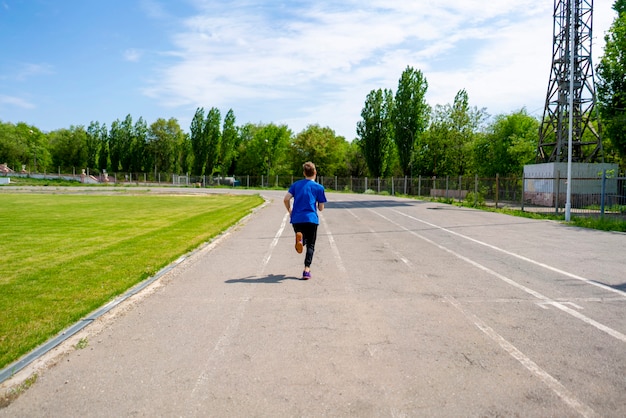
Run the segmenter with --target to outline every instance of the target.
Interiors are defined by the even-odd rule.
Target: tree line
[[[83,169],[89,170],[90,174],[111,173],[165,173],[201,175],[280,175],[299,173],[304,160],[316,160],[321,175],[364,176],[365,168],[356,145],[347,141],[329,128],[311,125],[296,135],[285,125],[249,123],[237,126],[233,110],[229,110],[222,120],[220,110],[214,107],[206,111],[202,107],[196,110],[187,134],[176,119],[159,119],[150,125],[141,117],[134,121],[130,114],[111,123],[110,127],[100,122],[92,122],[87,128],[78,125],[45,133],[36,127],[22,122],[16,124],[0,121],[0,161],[15,171],[65,173]]]
[[[229,109],[223,117],[218,108],[197,108],[187,133],[174,118],[157,120],[150,125],[141,117],[135,121],[130,114],[109,124],[92,121],[88,127],[74,126],[45,133],[34,126],[23,123],[0,122],[0,161],[16,171],[49,172],[89,169],[91,173],[168,173],[212,176],[251,175],[299,175],[303,161],[315,161],[320,175],[344,177],[431,176],[460,176],[475,175],[486,177],[520,175],[524,165],[536,162],[540,121],[523,109],[490,117],[485,110],[471,105],[467,91],[460,89],[451,103],[432,107],[425,100],[429,82],[421,71],[408,66],[401,75],[395,92],[387,88],[374,89],[367,95],[356,130],[357,136],[350,142],[330,129],[313,123],[295,135],[287,125],[247,123],[238,126],[233,109]],[[605,162],[617,162],[622,170],[626,168],[626,0],[616,0],[613,6],[618,15],[605,37],[605,54],[597,68],[600,121],[604,129],[603,141]]]

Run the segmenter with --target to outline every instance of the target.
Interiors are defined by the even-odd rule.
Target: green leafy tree
[[[33,136],[34,129],[22,123],[20,127],[10,123],[0,123],[0,163],[7,164],[12,169],[16,171],[21,171],[23,165],[28,166],[32,158],[33,154],[30,150],[31,148],[29,136]]]
[[[622,157],[626,157],[626,0],[616,0],[613,8],[618,14],[605,36],[605,43],[604,54],[597,68],[598,84],[598,101],[603,124],[605,137],[609,139]]]
[[[70,129],[61,129],[53,131],[48,134],[49,145],[52,156],[52,162],[55,167],[59,167],[62,172],[81,172],[78,170],[87,169],[88,152],[87,141],[87,134],[83,126],[71,126]]]
[[[347,141],[341,136],[337,136],[331,128],[327,127],[323,128],[316,124],[310,125],[301,132],[297,134],[291,144],[291,169],[293,173],[299,173],[302,169],[302,164],[307,161],[313,161],[316,165],[317,171],[320,176],[331,176],[336,175],[343,176],[347,175],[346,170]]]
[[[454,103],[443,106],[437,105],[434,110],[432,120],[428,131],[421,146],[416,152],[416,163],[420,173],[436,176],[442,176],[451,175],[456,176],[469,174],[472,167],[472,151],[473,143],[477,136],[478,130],[487,115],[485,111],[470,106],[466,90],[460,90],[455,97]]]
[[[403,174],[406,175],[411,175],[411,163],[415,146],[420,143],[421,136],[428,126],[430,112],[430,108],[425,99],[428,86],[427,81],[421,71],[413,69],[412,67],[407,67],[403,73],[398,83],[398,87],[395,98],[393,117],[394,132],[395,134],[394,138],[398,153],[399,164]]]
[[[98,171],[107,169],[108,161],[108,134],[106,125],[102,125],[97,121],[92,121],[88,127],[86,132],[87,134],[87,151],[88,155],[87,160],[88,167],[95,169]]]
[[[240,140],[237,149],[238,158],[235,162],[235,172],[240,175],[257,175],[264,172],[264,161],[263,157],[265,144],[260,144],[255,138],[255,134],[259,127],[251,123],[247,123],[239,129],[239,136]]]
[[[453,159],[457,162],[452,167],[452,174],[457,175],[466,175],[471,167],[471,150],[478,130],[482,122],[486,117],[486,111],[478,109],[469,105],[469,97],[466,91],[462,88],[457,94],[450,112],[451,139],[452,141],[450,149]]]
[[[394,105],[392,91],[387,89],[379,89],[377,90],[372,90],[368,95],[361,113],[362,120],[357,123],[357,133],[370,174],[375,177],[382,177],[390,174],[392,164],[393,138],[394,134],[393,129],[392,114]]]
[[[179,149],[179,145],[184,139],[185,135],[176,119],[172,118],[168,120],[160,118],[149,126],[146,149],[146,155],[150,155],[156,178],[158,172],[171,172],[176,168],[177,154]]]
[[[285,125],[278,125],[272,123],[264,125],[261,125],[255,133],[255,140],[264,147],[262,154],[266,172],[269,177],[282,174],[287,174],[289,170],[286,165],[286,159],[288,147],[292,137],[292,131]]]
[[[103,169],[107,170],[108,158],[108,134],[106,125],[101,125],[100,122],[96,122],[92,121],[87,129],[87,151],[88,155],[87,160],[88,167],[97,169],[99,171]]]
[[[534,163],[538,139],[539,121],[527,113],[525,109],[521,110],[507,115],[498,115],[490,125],[484,135],[476,139],[473,149],[476,174],[485,177],[495,177],[499,174],[504,176],[513,175],[521,175],[524,165]]]
[[[87,135],[86,139],[87,155],[87,167],[94,169],[98,169],[98,162],[97,158],[100,145],[99,135],[100,131],[100,127],[98,122],[91,122],[87,129],[86,133]]]
[[[148,127],[146,122],[142,117],[140,117],[135,123],[131,131],[130,142],[130,151],[131,157],[128,171],[133,173],[144,172],[144,168],[147,170],[152,166],[152,162],[148,161],[147,167],[144,167],[144,163],[146,161],[146,157],[145,153],[148,136]]]
[[[204,127],[204,134],[206,137],[206,143],[207,149],[205,165],[205,174],[209,176],[213,175],[220,154],[221,142],[221,115],[219,110],[213,107],[208,112]]]
[[[208,153],[208,145],[204,127],[205,122],[204,117],[204,108],[197,108],[191,123],[190,130],[190,135],[191,147],[193,155],[193,164],[192,172],[195,174],[200,175],[204,172],[204,168]]]
[[[233,163],[237,156],[238,131],[236,125],[236,119],[233,111],[231,108],[225,116],[223,125],[220,151],[220,155],[218,160],[218,164],[220,168],[220,173],[232,176],[234,167]]]
[[[346,170],[345,177],[365,177],[367,174],[367,164],[365,158],[363,154],[363,148],[358,139],[356,139],[351,142],[348,145],[346,157]],[[345,176],[340,174],[339,174],[335,173],[338,175]]]
[[[118,119],[111,123],[111,128],[109,132],[109,142],[110,168],[111,172],[117,172],[120,170],[121,162],[121,158],[123,151],[122,145],[123,139],[123,130],[121,121]]]
[[[120,136],[119,140],[120,148],[120,163],[122,171],[127,172],[127,173],[132,171],[133,163],[133,118],[129,113],[122,122],[121,121],[119,134]]]
[[[194,159],[191,139],[189,135],[185,134],[177,145],[178,149],[177,155],[178,157],[173,171],[177,173],[190,173],[193,168],[193,163]]]
[[[268,125],[247,123],[240,130],[240,135],[241,141],[238,150],[238,158],[236,164],[236,172],[241,175],[268,176],[292,174],[289,169],[289,165],[286,158],[288,149],[292,134],[289,128],[285,125],[266,124]]]

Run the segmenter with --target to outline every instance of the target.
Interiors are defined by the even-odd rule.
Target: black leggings
[[[292,225],[295,232],[301,232],[303,235],[303,243],[306,247],[306,254],[304,263],[305,267],[310,267],[314,255],[316,239],[318,224],[310,223],[298,223]]]

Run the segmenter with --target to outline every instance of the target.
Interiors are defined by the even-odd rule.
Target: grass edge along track
[[[215,237],[239,221],[264,201],[260,196],[209,195],[189,196],[155,195],[132,195],[18,194],[2,193],[3,213],[0,217],[0,312],[4,313],[0,326],[0,369],[5,367],[75,322],[187,253]]]

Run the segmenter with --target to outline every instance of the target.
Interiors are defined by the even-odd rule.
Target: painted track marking
[[[446,301],[459,311],[482,332],[495,342],[511,356],[519,362],[524,367],[537,377],[568,405],[583,417],[594,417],[599,415],[593,409],[579,401],[572,392],[562,385],[559,381],[544,370],[518,349],[480,319],[472,313],[465,311],[458,301],[452,297],[445,296]]]
[[[626,343],[626,335],[621,333],[582,314],[571,308],[519,283],[481,264],[450,249],[424,236],[401,225],[378,212],[372,209],[367,209],[369,210],[387,221],[398,227],[452,255],[497,278],[512,286],[517,288],[549,305],[554,307],[596,328],[621,341]],[[419,221],[418,219],[392,209],[392,211],[403,215],[409,218]],[[427,223],[431,226],[448,231],[433,224]],[[498,249],[497,247],[485,244],[491,248]],[[461,234],[454,233],[454,235],[465,237]],[[481,242],[467,237],[472,241]],[[503,250],[502,252],[509,254],[508,251]],[[552,268],[553,271],[560,271]],[[527,259],[531,262],[533,260]]]
[[[413,220],[456,236],[505,254],[557,273],[586,283],[620,295],[621,296],[626,298],[626,292],[614,288],[609,286],[568,272],[546,264],[495,246],[448,229],[401,212],[392,208],[392,211]]]

